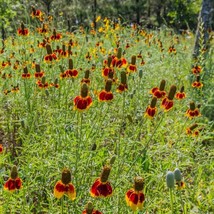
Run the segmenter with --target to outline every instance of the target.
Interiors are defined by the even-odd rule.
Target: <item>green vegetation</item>
[[[138,25],[124,25],[122,19],[99,18],[97,11],[96,24],[90,22],[87,27],[76,26],[74,32],[67,32],[59,20],[64,21],[64,17],[48,18],[43,11],[37,12],[27,17],[22,24],[16,25],[16,35],[7,37],[0,48],[0,115],[1,119],[0,128],[1,141],[0,154],[0,185],[0,213],[82,213],[86,204],[89,209],[93,205],[104,214],[121,213],[213,213],[213,172],[214,165],[213,158],[213,98],[213,32],[210,33],[210,49],[206,50],[200,45],[200,55],[196,61],[192,61],[192,52],[194,45],[194,35],[189,29],[177,35],[171,28],[163,27],[158,30],[144,29]],[[97,198],[91,196],[90,192],[94,193],[92,186],[96,178],[110,182],[114,193],[109,197]],[[67,185],[70,181],[71,171],[71,181],[76,191],[76,199],[74,193],[68,198],[66,194],[59,199],[60,195],[55,186],[60,179]],[[134,212],[130,207],[134,207],[129,197],[127,206],[125,198],[132,190],[134,183],[135,193],[141,192],[142,209]],[[22,181],[21,189],[19,179],[13,193],[14,185],[8,186],[8,179],[14,180],[19,177]],[[103,68],[113,69],[105,73]],[[108,97],[109,101],[101,101]],[[53,10],[54,0],[51,5]],[[101,96],[102,91],[106,96]]]

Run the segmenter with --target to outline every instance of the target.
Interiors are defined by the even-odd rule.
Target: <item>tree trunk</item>
[[[198,24],[196,34],[195,44],[194,49],[193,56],[196,60],[197,59],[200,53],[200,42],[199,44],[200,39],[202,39],[204,47],[207,49],[209,45],[208,43],[209,35],[209,28],[211,28],[211,24],[214,11],[214,1],[212,0],[203,0],[201,10],[198,19]],[[202,27],[203,25],[203,29]]]

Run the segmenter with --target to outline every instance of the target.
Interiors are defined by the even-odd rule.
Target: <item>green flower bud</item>
[[[182,176],[181,172],[177,167],[174,171],[174,177],[177,182],[180,182],[182,180]]]
[[[166,179],[167,187],[171,189],[172,188],[174,188],[174,173],[170,171],[168,171],[166,177]]]

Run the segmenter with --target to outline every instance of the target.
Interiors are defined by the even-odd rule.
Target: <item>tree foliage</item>
[[[94,17],[100,15],[103,17],[111,17],[112,19],[120,17],[123,23],[138,23],[145,27],[160,27],[164,25],[178,29],[186,29],[188,28],[196,30],[198,13],[199,13],[202,0],[63,0],[59,1],[55,0],[38,0],[40,1],[32,0],[18,0],[14,1],[10,0],[0,0],[4,2],[0,4],[0,17],[4,24],[3,24],[5,28],[9,27],[12,19],[18,14],[20,19],[26,22],[30,19],[25,17],[30,14],[31,6],[34,5],[34,7],[46,12],[46,14],[53,15],[56,20],[55,24],[59,27],[70,31],[77,24],[81,24],[88,27],[93,20],[94,22]]]

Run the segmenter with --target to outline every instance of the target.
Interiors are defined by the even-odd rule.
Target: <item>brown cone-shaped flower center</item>
[[[21,30],[24,31],[25,27],[22,21],[21,26]]]
[[[35,14],[36,13],[36,9],[32,6],[32,12]]]
[[[35,67],[37,73],[39,73],[41,71],[40,66],[39,64],[36,64]]]
[[[87,69],[85,72],[85,79],[89,79],[90,70]]]
[[[86,83],[84,83],[81,88],[81,97],[84,98],[88,96],[88,87]]]
[[[168,93],[168,98],[169,100],[173,100],[174,97],[176,92],[176,86],[174,85],[173,84],[170,88],[169,95]]]
[[[190,102],[190,110],[193,110],[191,111],[195,110],[196,107],[194,102]]]
[[[14,165],[11,171],[11,178],[15,180],[18,176],[17,167],[15,166]]]
[[[110,67],[112,61],[112,57],[110,56],[109,55],[107,63],[108,67]]]
[[[185,92],[184,91],[184,86],[182,86],[180,90],[181,93]]]
[[[56,37],[56,29],[54,29],[53,32],[54,37]]]
[[[199,82],[200,82],[200,75],[197,75],[196,77],[196,81]]]
[[[157,102],[157,98],[155,97],[153,97],[151,102],[151,106],[150,104],[151,108],[155,108]]]
[[[104,166],[102,173],[100,177],[102,183],[108,182],[107,181],[110,173],[111,167],[107,166]]]
[[[111,91],[112,81],[113,80],[109,79],[106,81],[105,90],[106,92],[110,92]]]
[[[121,74],[121,83],[125,85],[126,83],[127,85],[127,79],[126,72],[122,71]]]
[[[29,73],[28,72],[28,68],[27,67],[23,67],[25,68],[23,69],[25,74]]]
[[[62,173],[62,178],[61,179],[62,183],[66,185],[70,183],[71,181],[71,174],[70,170],[66,169],[64,169]]]
[[[134,181],[134,187],[135,191],[142,191],[144,187],[144,179],[142,177],[138,176],[137,176]]]
[[[47,54],[52,54],[52,50],[50,45],[48,43],[46,46]]]
[[[62,48],[63,52],[65,52],[66,51],[65,46],[63,43]]]
[[[69,69],[71,69],[72,71],[73,67],[73,60],[71,59],[69,59]]]
[[[160,84],[159,90],[162,91],[166,88],[165,87],[166,81],[164,80],[162,80]]]
[[[136,64],[136,56],[134,54],[131,59],[131,64],[134,65]]]
[[[121,58],[122,54],[122,48],[118,48],[117,57],[119,60]]]

